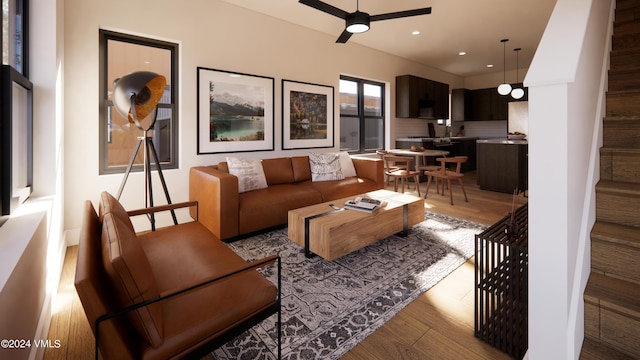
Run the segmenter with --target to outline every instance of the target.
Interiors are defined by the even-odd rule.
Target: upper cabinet
[[[449,118],[449,85],[411,75],[396,76],[396,117],[405,118],[445,119]]]
[[[485,89],[472,90],[462,89],[452,89],[452,121],[472,121],[495,120],[508,120],[508,103],[512,101],[527,101],[526,96],[519,100],[512,99],[510,96],[502,96],[497,93],[497,88],[489,88]]]

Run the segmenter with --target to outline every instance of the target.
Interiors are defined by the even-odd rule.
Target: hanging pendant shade
[[[503,83],[498,86],[497,90],[500,95],[507,95],[511,92],[512,88],[511,85],[506,82],[506,42],[510,41],[508,39],[502,39],[501,41],[503,44]]]
[[[524,89],[519,85],[518,72],[519,64],[518,59],[518,55],[521,48],[517,48],[513,50],[516,52],[516,61],[517,59],[516,66],[516,86],[511,92],[511,96],[515,99],[521,99],[524,95]]]

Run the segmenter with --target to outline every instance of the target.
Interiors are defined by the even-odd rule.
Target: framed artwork
[[[295,149],[329,147],[334,147],[334,87],[293,81],[282,79],[282,112],[283,116],[282,127],[282,150]]]
[[[197,71],[198,75],[197,82],[198,91],[197,98],[198,117],[197,132],[197,154],[204,154],[274,150],[274,78],[198,67]]]

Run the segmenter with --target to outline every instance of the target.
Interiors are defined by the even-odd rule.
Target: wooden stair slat
[[[602,180],[609,180],[619,182],[640,183],[640,149],[602,147],[600,150],[601,161],[600,162],[600,176]]]
[[[606,96],[606,112],[607,116],[636,116],[640,114],[640,90],[629,90],[627,91],[609,91]]]
[[[603,124],[603,146],[609,148],[619,148],[640,149],[640,117],[635,117],[615,116],[613,117],[605,117]]]
[[[614,277],[632,282],[640,285],[640,264],[637,260],[640,256],[640,229],[621,225],[597,221],[591,232],[591,256],[592,270],[605,275]]]
[[[596,186],[596,216],[597,220],[636,227],[640,227],[640,184],[636,183],[624,183],[601,179]]]
[[[610,360],[633,360],[638,358],[626,354],[606,344],[593,339],[586,337],[583,343],[582,351],[579,358],[581,360],[601,360],[605,359]]]

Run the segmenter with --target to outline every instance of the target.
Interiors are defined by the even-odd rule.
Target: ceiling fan
[[[370,22],[374,21],[394,19],[413,16],[431,14],[431,7],[381,14],[372,16],[365,12],[360,12],[357,1],[357,8],[355,12],[350,13],[319,0],[299,0],[299,3],[309,6],[321,11],[335,16],[345,20],[345,29],[335,42],[338,43],[346,43],[354,33],[360,33],[368,31]]]

